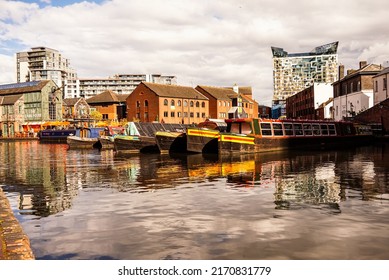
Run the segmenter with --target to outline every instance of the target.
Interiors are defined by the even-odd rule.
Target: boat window
[[[281,123],[273,123],[273,127],[274,135],[277,136],[283,136],[283,132],[282,125]]]
[[[240,124],[238,123],[231,123],[231,125],[230,132],[233,133],[240,133],[240,128],[239,130]]]
[[[271,128],[271,124],[269,123],[262,123],[260,124],[261,128],[261,131],[263,136],[270,136],[272,135]]]
[[[322,135],[327,135],[329,134],[328,130],[328,126],[325,124],[320,124],[321,132]]]
[[[249,123],[242,123],[241,126],[241,131],[240,133],[244,134],[248,134],[252,133],[252,131],[251,127]]]
[[[320,126],[317,124],[313,124],[312,126],[313,130],[313,133],[315,136],[320,135]]]
[[[303,124],[304,135],[306,135],[311,136],[312,134],[312,128],[311,124]]]
[[[290,123],[284,123],[285,136],[286,135],[293,135],[293,125]]]
[[[302,124],[293,124],[294,128],[294,131],[296,136],[303,135]]]
[[[328,125],[329,131],[329,135],[336,135],[335,125],[334,124],[330,124]]]

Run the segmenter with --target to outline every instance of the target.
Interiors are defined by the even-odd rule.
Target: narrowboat
[[[343,121],[295,120],[277,120],[248,118],[246,119],[226,119],[227,127],[226,132],[221,132],[218,141],[218,150],[219,154],[255,153],[300,148],[304,149],[346,147],[350,145],[354,145],[370,143],[373,139],[373,135],[369,126],[356,124],[349,122]]]
[[[186,125],[178,124],[152,123],[133,122],[129,122],[125,127],[125,135],[119,135],[114,138],[114,147],[116,152],[121,153],[149,153],[160,152],[157,143],[155,135],[157,131],[161,131],[180,132],[184,130],[185,126]]]
[[[158,146],[160,153],[179,153],[186,152],[187,141],[186,134],[185,132],[167,131],[157,131],[155,134],[156,142]]]
[[[62,121],[64,122],[58,121],[51,121],[49,122],[45,122],[45,123],[41,125],[41,130],[37,133],[38,138],[41,143],[66,143],[67,141],[67,137],[71,135],[75,135],[76,133],[76,128],[74,127],[70,127],[70,122]]]
[[[106,126],[104,129],[104,130],[103,134],[98,137],[98,141],[100,142],[101,148],[102,149],[106,150],[107,149],[114,149],[114,138],[119,135],[123,135],[124,133],[124,128],[120,126]]]
[[[101,145],[98,138],[100,135],[104,130],[104,128],[100,127],[88,127],[86,128],[80,128],[76,130],[76,134],[75,135],[71,135],[67,137],[67,143],[69,147],[69,149],[95,149],[93,148],[101,149]]]
[[[205,121],[200,123],[195,127],[188,127],[186,132],[187,136],[187,151],[195,153],[218,153],[218,140],[220,133],[225,131],[227,127],[226,121],[222,120],[212,119],[208,119]]]

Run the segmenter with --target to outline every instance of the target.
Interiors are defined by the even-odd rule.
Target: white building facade
[[[364,61],[361,61],[358,70],[349,70],[345,77],[340,77],[340,79],[333,84],[334,94],[334,119],[338,121],[352,117],[374,106],[373,77],[383,70],[382,65],[368,64]]]
[[[110,90],[115,92],[119,94],[129,94],[142,82],[146,82],[162,84],[169,85],[177,85],[177,78],[174,76],[165,76],[157,74],[117,74],[111,77],[105,79],[100,78],[94,79],[79,79],[77,83],[77,87],[79,88],[79,93],[81,97],[88,98],[92,97],[104,91]]]
[[[389,70],[389,66],[375,76],[373,77],[374,93],[374,105],[375,105],[385,100],[389,97],[388,86]]]

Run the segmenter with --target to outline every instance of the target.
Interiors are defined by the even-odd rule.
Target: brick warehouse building
[[[166,123],[180,123],[187,124],[198,123],[209,117],[209,99],[191,87],[172,85],[155,84],[155,83],[142,82],[126,99],[127,113],[127,120],[131,121],[150,122],[156,121]]]
[[[382,130],[383,134],[389,134],[389,99],[387,99],[377,104],[371,108],[359,114],[355,117],[355,121],[358,121],[363,123],[376,124],[382,125]]]

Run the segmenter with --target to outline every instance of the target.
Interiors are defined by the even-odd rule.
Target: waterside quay
[[[25,233],[24,233],[22,228],[18,221],[15,217],[13,213],[8,200],[0,186],[0,260],[30,260],[35,259],[34,255],[31,249],[29,239]]]

